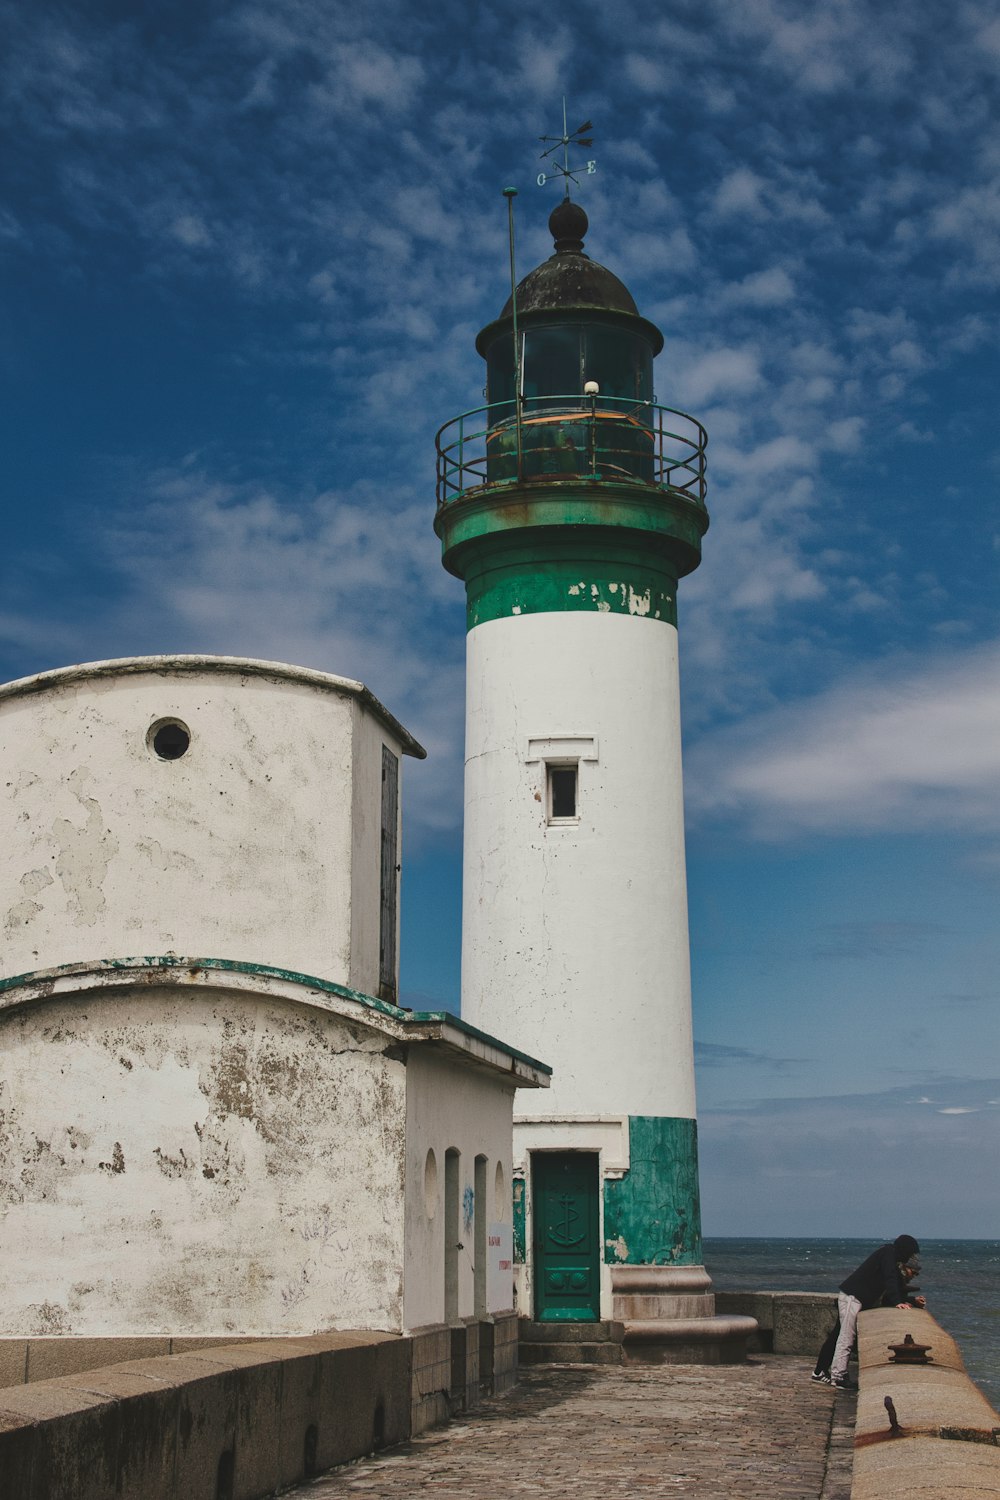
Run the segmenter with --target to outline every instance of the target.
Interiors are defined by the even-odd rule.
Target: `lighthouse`
[[[464,581],[467,597],[467,670],[462,977],[462,1017],[554,1066],[546,1102],[515,1107],[515,1245],[520,1313],[541,1325],[623,1321],[628,1345],[658,1358],[740,1358],[749,1320],[716,1319],[701,1248],[683,816],[677,614],[677,581],[698,566],[706,527],[705,431],[695,418],[657,403],[652,365],[664,342],[620,279],[585,251],[588,217],[567,195],[549,217],[554,253],[520,282],[499,317],[480,332],[475,345],[486,364],[486,406],[450,421],[439,431],[436,522],[445,568]]]

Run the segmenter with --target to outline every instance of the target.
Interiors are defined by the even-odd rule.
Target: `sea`
[[[927,1300],[927,1309],[958,1344],[968,1373],[995,1408],[1000,1409],[1000,1240],[930,1240],[921,1238],[919,1288]],[[717,1290],[835,1291],[841,1281],[877,1247],[875,1241],[851,1239],[753,1238],[705,1238],[704,1261]]]

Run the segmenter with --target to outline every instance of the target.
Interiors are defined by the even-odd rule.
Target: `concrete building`
[[[548,1069],[451,1016],[397,1008],[401,758],[425,752],[361,683],[281,664],[212,657],[150,657],[67,668],[0,687],[0,923],[0,1197],[3,1336],[287,1335],[342,1328],[396,1331],[511,1318],[511,1123],[515,1089],[546,1085]]]
[[[519,1311],[544,1323],[622,1319],[633,1351],[648,1343],[662,1357],[740,1357],[752,1319],[715,1319],[701,1248],[684,847],[676,601],[678,580],[698,566],[705,529],[705,432],[694,418],[654,403],[653,360],[664,342],[619,279],[584,252],[587,215],[567,197],[550,216],[555,254],[524,278],[498,318],[476,340],[487,370],[487,407],[446,425],[439,434],[437,529],[445,567],[465,582],[468,610],[462,1015],[553,1061],[553,1087],[541,1104],[523,1097],[514,1111]]]

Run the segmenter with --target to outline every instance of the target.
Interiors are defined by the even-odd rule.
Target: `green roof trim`
[[[277,979],[311,988],[357,1004],[402,1024],[450,1025],[465,1036],[496,1048],[520,1062],[549,1076],[553,1068],[462,1020],[460,1016],[448,1011],[412,1011],[331,981],[296,971],[264,964],[225,959],[178,957],[171,954],[75,962],[0,979],[0,994],[23,987],[74,974],[134,969],[203,971],[211,970]]]

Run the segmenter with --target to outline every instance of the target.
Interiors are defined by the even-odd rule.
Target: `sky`
[[[696,414],[709,429],[709,529],[702,568],[679,587],[689,882],[704,1225],[710,1235],[1000,1236],[1000,628],[997,617],[1000,327],[1000,23],[987,0],[890,5],[869,0],[678,0],[671,4],[409,5],[390,0],[217,0],[212,4],[0,2],[0,409],[3,428],[0,679],[79,661],[158,652],[215,652],[296,662],[364,680],[429,750],[428,761],[406,763],[402,987],[411,1006],[458,1007],[464,615],[461,585],[442,571],[433,525],[435,429],[483,399],[476,335],[509,294],[504,186],[515,186],[519,273],[551,253],[545,222],[559,188],[538,185],[540,136],[592,119],[597,170],[576,193],[591,219],[587,251],[622,277],[667,341],[656,367],[657,400]]]

